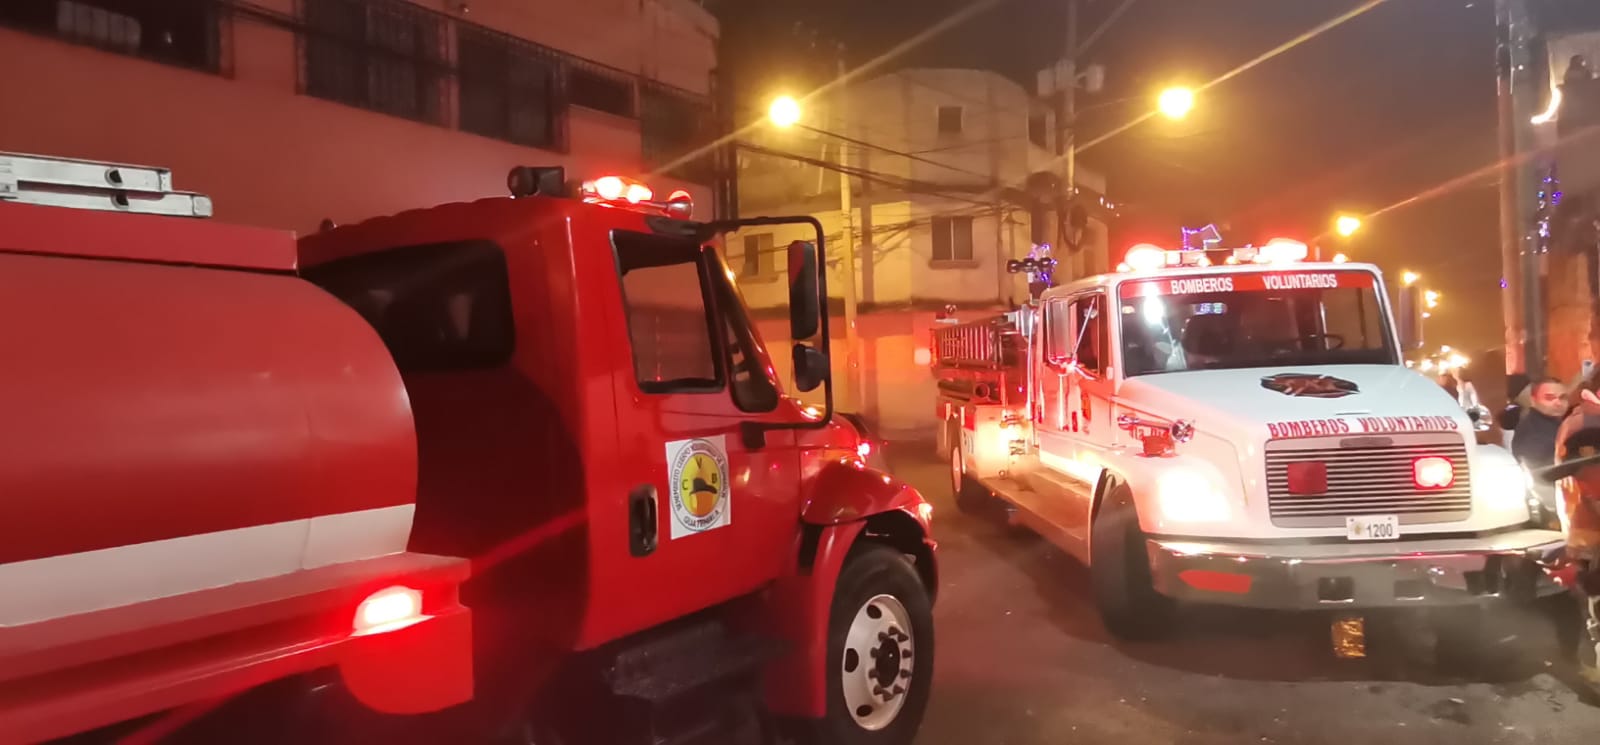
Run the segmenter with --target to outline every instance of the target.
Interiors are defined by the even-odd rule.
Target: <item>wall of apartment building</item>
[[[919,195],[911,200],[872,204],[852,211],[858,303],[865,307],[935,306],[946,303],[965,305],[1009,304],[1026,298],[1026,278],[1006,272],[1008,259],[1025,257],[1030,249],[1028,215],[1021,210],[979,206]],[[748,304],[761,309],[785,307],[788,301],[785,253],[791,240],[815,240],[809,227],[796,225],[748,229],[727,239],[725,251],[731,268],[737,276]],[[842,300],[846,278],[840,241],[843,231],[840,211],[815,213],[823,226],[828,254],[828,282],[831,297]]]
[[[309,232],[326,217],[342,223],[414,207],[504,194],[506,173],[513,164],[564,165],[573,176],[606,172],[645,173],[684,137],[663,137],[659,111],[707,112],[717,24],[689,0],[595,0],[577,5],[550,0],[254,0],[249,4],[212,0],[96,4],[97,0],[12,0],[0,8],[0,47],[28,73],[0,76],[0,149],[168,166],[179,188],[210,194],[221,219]],[[657,176],[660,188],[689,188],[700,205],[712,204],[708,178],[695,183]],[[142,21],[113,12],[119,7],[161,7]],[[188,12],[203,14],[203,22],[171,21]]]

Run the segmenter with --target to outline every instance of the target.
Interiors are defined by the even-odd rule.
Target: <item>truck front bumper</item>
[[[1492,602],[1523,602],[1562,591],[1536,563],[1564,547],[1564,537],[1554,530],[1516,529],[1494,534],[1470,537],[1369,543],[1232,543],[1170,538],[1150,539],[1147,544],[1153,580],[1158,592],[1176,599],[1256,608],[1290,610],[1462,605]]]

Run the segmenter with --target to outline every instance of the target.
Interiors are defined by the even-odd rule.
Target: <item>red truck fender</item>
[[[793,644],[792,650],[767,667],[764,690],[768,708],[780,716],[816,718],[826,716],[828,623],[836,584],[852,548],[863,540],[888,544],[910,555],[932,598],[936,589],[935,544],[930,531],[931,506],[914,488],[849,458],[826,462],[808,486],[802,514],[803,529],[796,548],[794,569],[764,593],[755,624]]]
[[[824,463],[814,478],[809,480],[803,500],[802,521],[810,525],[832,525],[861,520],[876,515],[898,510],[906,511],[913,515],[926,531],[932,507],[914,488],[891,476],[867,467],[859,459],[841,458]]]

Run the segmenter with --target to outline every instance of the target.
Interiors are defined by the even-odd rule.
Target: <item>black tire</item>
[[[866,542],[853,549],[840,575],[830,609],[827,654],[827,717],[803,723],[800,740],[808,745],[911,745],[920,726],[931,692],[934,641],[931,603],[927,589],[906,557],[891,547]],[[897,714],[879,729],[869,730],[857,722],[846,701],[843,679],[852,658],[847,656],[847,639],[856,615],[866,610],[867,603],[882,594],[897,600],[909,619],[910,635],[910,683]],[[906,669],[904,656],[894,658],[902,671]],[[856,665],[874,664],[856,654]],[[874,649],[872,659],[883,659]]]
[[[995,507],[995,499],[988,491],[974,480],[966,475],[960,444],[952,444],[948,456],[952,495],[958,510],[964,513],[977,515],[989,513]]]
[[[1144,534],[1140,527],[1131,492],[1124,484],[1111,486],[1092,524],[1090,574],[1097,605],[1105,627],[1114,636],[1124,640],[1146,640],[1163,636],[1171,626],[1175,605],[1171,599],[1161,595],[1154,589]]]

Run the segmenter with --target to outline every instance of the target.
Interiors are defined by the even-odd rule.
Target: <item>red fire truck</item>
[[[663,743],[760,741],[779,729],[824,743],[910,743],[927,702],[932,668],[931,606],[936,580],[929,506],[916,491],[866,463],[865,433],[832,411],[821,238],[789,247],[796,387],[824,390],[825,406],[808,408],[787,395],[710,239],[741,223],[692,223],[687,197],[656,200],[645,185],[612,176],[571,185],[560,168],[514,169],[511,196],[411,211],[303,237],[210,222],[207,198],[173,191],[165,170],[27,156],[0,156],[0,302],[8,311],[0,516],[0,742],[33,742],[145,717],[144,733],[174,731],[216,702],[292,692],[296,716],[253,720],[284,728],[361,726],[465,741]],[[360,718],[340,706],[350,699],[380,712],[420,716]]]

